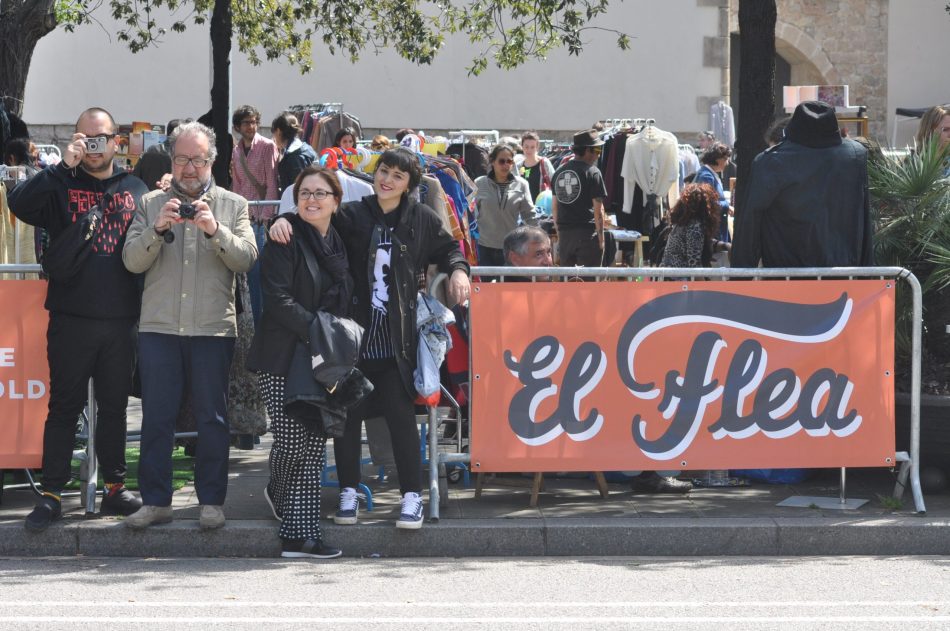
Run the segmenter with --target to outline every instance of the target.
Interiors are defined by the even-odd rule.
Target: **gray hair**
[[[208,157],[213,163],[217,155],[216,140],[216,136],[213,130],[200,122],[192,121],[179,125],[172,133],[168,139],[170,153],[174,155],[176,141],[182,137],[186,136],[203,135],[207,138],[209,145]]]
[[[507,265],[511,265],[510,253],[514,252],[520,255],[525,255],[528,244],[535,242],[543,242],[551,240],[546,232],[540,228],[535,226],[518,226],[506,235],[503,244],[504,259]]]

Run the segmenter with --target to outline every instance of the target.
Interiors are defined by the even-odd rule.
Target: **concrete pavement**
[[[601,498],[592,479],[547,477],[537,508],[529,507],[531,476],[507,475],[487,479],[482,497],[476,500],[474,489],[450,483],[448,506],[442,509],[439,523],[428,522],[421,531],[398,531],[393,524],[398,512],[398,488],[391,479],[376,481],[375,471],[368,467],[364,479],[373,491],[374,511],[361,510],[358,527],[341,527],[325,520],[324,539],[351,556],[377,556],[687,555],[950,554],[950,494],[927,494],[927,515],[916,515],[909,490],[898,508],[886,500],[894,489],[895,473],[885,469],[849,469],[847,497],[871,500],[858,510],[777,507],[778,503],[793,495],[838,498],[838,471],[820,472],[804,483],[694,489],[688,496],[635,494],[626,483],[611,483],[609,497]],[[175,522],[140,532],[131,532],[118,518],[86,516],[76,496],[64,499],[64,519],[42,535],[27,534],[21,522],[34,503],[29,490],[6,490],[0,510],[0,556],[47,556],[70,555],[175,557],[203,556],[270,557],[279,554],[277,527],[261,492],[268,481],[269,434],[253,451],[232,450],[229,494],[224,508],[229,521],[221,531],[207,533],[197,530],[198,507],[193,486],[187,486],[174,494]],[[322,510],[327,517],[336,509],[337,488],[324,488]]]

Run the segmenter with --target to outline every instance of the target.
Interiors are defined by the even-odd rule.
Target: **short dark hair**
[[[522,144],[527,140],[540,141],[540,136],[535,132],[531,131],[527,131],[522,134],[521,139]]]
[[[550,238],[546,232],[540,228],[535,226],[518,226],[506,235],[503,242],[503,247],[504,259],[507,266],[512,264],[510,256],[512,252],[524,255],[526,246],[530,243],[537,242],[550,241]]]
[[[727,146],[720,142],[715,142],[701,155],[700,162],[705,165],[713,165],[719,162],[721,159],[730,157],[732,154],[732,150]]]
[[[5,164],[8,158],[12,158],[14,163],[12,166],[21,166],[25,165],[34,166],[34,161],[30,151],[30,140],[27,138],[13,138],[8,140],[3,148],[2,163]]]
[[[333,146],[340,147],[340,143],[345,136],[352,136],[355,144],[357,137],[356,133],[354,129],[350,127],[344,127],[334,136]]]
[[[280,114],[272,121],[271,126],[272,133],[275,130],[279,131],[284,141],[289,145],[297,136],[301,132],[301,128],[295,115],[285,112]]]
[[[764,139],[768,145],[773,146],[778,144],[784,140],[784,135],[785,129],[792,117],[787,115],[777,119],[771,124],[766,132]]]
[[[511,146],[505,143],[499,143],[492,148],[489,154],[489,161],[493,163],[502,152],[508,152],[514,155],[515,151]]]
[[[342,187],[335,172],[322,166],[311,164],[303,169],[298,175],[294,182],[294,204],[299,206],[299,195],[301,182],[307,177],[313,175],[320,176],[328,185],[333,192],[334,197],[338,203],[342,200],[343,194]]]
[[[260,122],[261,118],[260,110],[250,105],[243,105],[236,109],[232,116],[232,126],[237,129],[245,119],[252,118],[259,122]]]
[[[77,119],[75,126],[75,130],[78,131],[79,122],[85,117],[98,114],[105,115],[110,121],[113,133],[117,132],[117,126],[114,117],[106,109],[99,107],[91,107],[82,112]]]
[[[383,165],[403,171],[409,175],[409,191],[413,190],[419,185],[422,175],[419,159],[415,153],[404,147],[397,147],[386,150],[382,153],[377,163],[376,169]]]

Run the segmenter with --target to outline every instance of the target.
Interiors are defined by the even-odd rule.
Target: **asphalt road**
[[[197,629],[308,629],[452,629],[624,629],[676,631],[681,629],[778,630],[909,629],[950,629],[950,558],[801,557],[797,558],[583,558],[420,560],[373,559],[320,562],[290,560],[0,559],[0,630],[88,630],[132,629],[178,631]]]

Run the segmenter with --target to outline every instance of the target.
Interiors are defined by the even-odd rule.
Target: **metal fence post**
[[[90,378],[88,388],[88,413],[87,417],[88,429],[85,469],[86,477],[81,482],[81,499],[87,514],[96,513],[96,504],[98,469],[95,440],[97,419],[97,407],[93,380]]]

